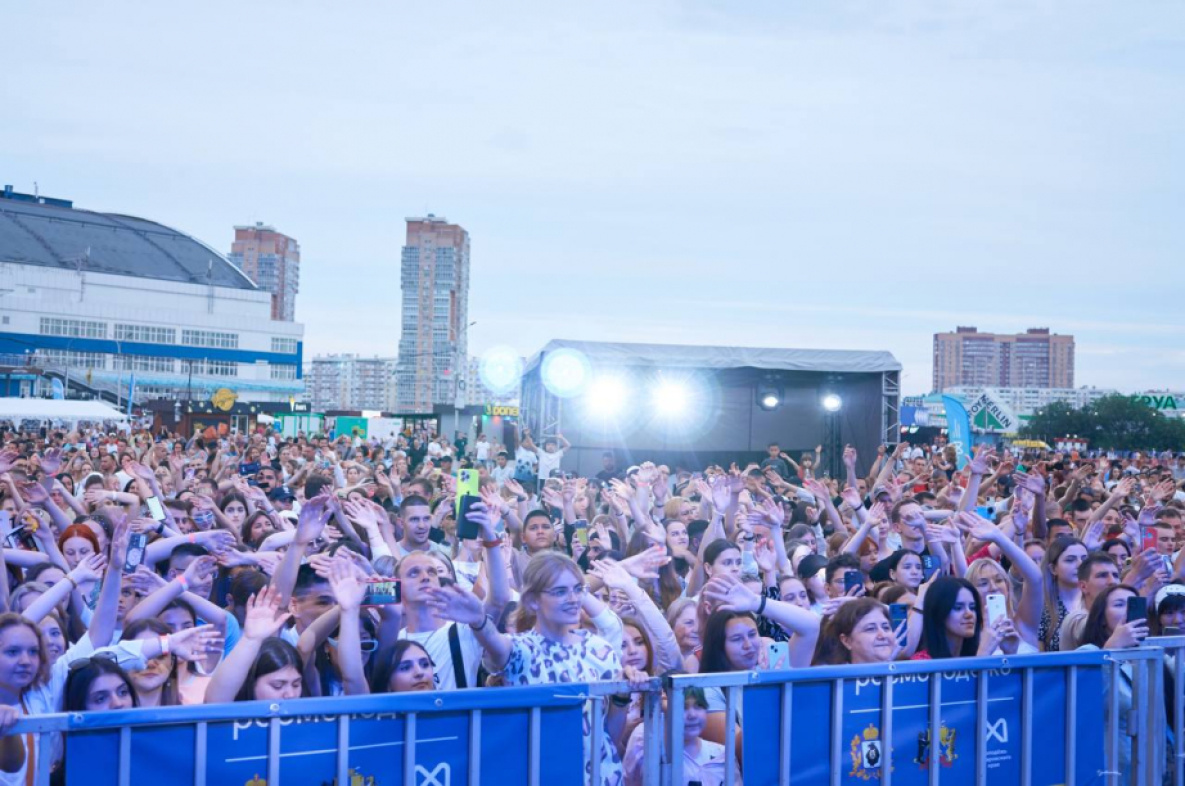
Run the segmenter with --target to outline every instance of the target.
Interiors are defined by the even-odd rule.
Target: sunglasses
[[[360,641],[360,650],[364,653],[372,653],[376,651],[378,646],[378,641],[375,639],[365,639]],[[338,646],[338,640],[332,637],[327,637],[327,643],[336,649]]]

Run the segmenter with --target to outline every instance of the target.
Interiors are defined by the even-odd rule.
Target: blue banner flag
[[[52,388],[52,398],[55,400],[62,400],[65,398],[64,391],[64,387],[61,379],[57,378],[53,378],[51,382]]]
[[[945,407],[949,438],[949,444],[955,446],[957,453],[957,467],[962,470],[969,461],[969,456],[973,449],[973,445],[969,415],[965,407],[961,401],[951,396],[943,395],[942,400]]]

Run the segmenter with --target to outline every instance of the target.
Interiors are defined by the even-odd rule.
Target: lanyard
[[[33,786],[37,771],[36,762],[37,755],[36,746],[36,742],[32,733],[28,733],[25,735],[25,747],[27,755],[25,781],[27,786]],[[29,716],[30,714],[23,696],[21,698],[21,708],[25,716]]]

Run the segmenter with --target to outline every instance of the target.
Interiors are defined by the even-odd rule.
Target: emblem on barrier
[[[426,767],[420,765],[416,765],[415,770],[416,782],[415,786],[451,786],[451,770],[450,766],[447,762],[443,762],[435,766],[430,772]]]
[[[344,786],[376,786],[376,781],[374,776],[366,776],[352,768],[347,772],[348,781]],[[322,786],[342,786],[336,778],[331,782],[322,782]]]
[[[884,743],[880,738],[880,732],[875,725],[870,724],[865,730],[852,738],[850,749],[852,761],[852,769],[849,775],[860,778],[864,780],[879,779],[885,754]]]
[[[956,730],[942,724],[940,728],[939,751],[939,762],[941,766],[948,767],[952,766],[954,761],[957,757],[955,750]],[[930,730],[926,730],[918,734],[918,752],[914,760],[922,770],[930,765],[930,753],[931,749]]]

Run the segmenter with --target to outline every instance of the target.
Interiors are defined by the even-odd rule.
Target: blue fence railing
[[[741,735],[726,735],[722,782],[731,783],[742,773],[747,785],[793,783],[797,786],[936,786],[943,784],[1124,784],[1185,786],[1185,741],[1181,734],[1184,637],[1152,639],[1133,649],[814,668],[789,671],[683,675],[653,681],[643,695],[643,766],[632,778],[647,786],[684,786],[683,705],[688,688],[703,688],[725,711],[725,728],[737,728]],[[624,682],[223,704],[36,716],[20,720],[14,732],[63,736],[68,785],[111,786],[146,783],[223,784],[407,784],[411,786],[600,783],[600,734],[585,739],[584,728],[602,728],[607,697],[628,689]],[[39,756],[36,783],[48,783],[49,756]]]

